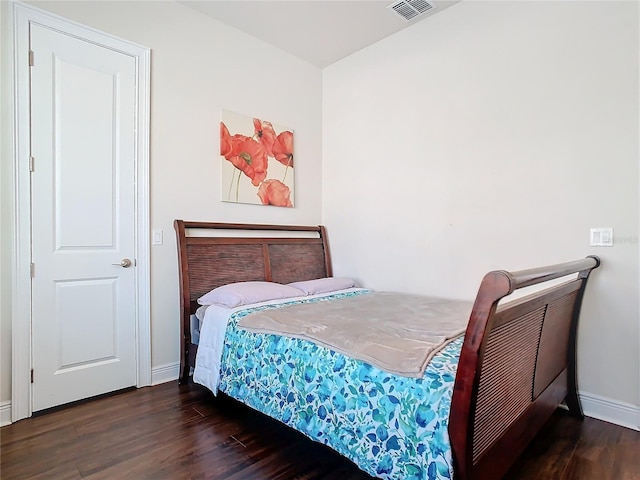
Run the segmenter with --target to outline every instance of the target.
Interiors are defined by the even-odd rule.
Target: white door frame
[[[40,9],[14,1],[13,8],[14,154],[12,170],[14,189],[14,232],[13,243],[14,261],[12,266],[14,283],[12,304],[12,422],[32,415],[32,395],[30,377],[32,365],[31,316],[31,232],[30,145],[30,111],[29,28],[32,22],[132,56],[136,58],[137,78],[136,195],[135,217],[136,231],[136,335],[137,387],[151,385],[150,293],[149,210],[149,155],[150,49],[68,20]]]

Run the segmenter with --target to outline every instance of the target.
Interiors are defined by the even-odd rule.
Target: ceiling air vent
[[[434,8],[434,5],[424,0],[401,0],[392,4],[387,7],[406,20],[409,21],[421,15]]]

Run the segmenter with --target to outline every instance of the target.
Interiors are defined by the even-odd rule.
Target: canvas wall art
[[[227,202],[294,207],[294,175],[293,130],[258,118],[223,110],[220,126],[220,151],[222,167],[222,200]]]

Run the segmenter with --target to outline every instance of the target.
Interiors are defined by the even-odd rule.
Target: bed
[[[433,356],[422,379],[388,374],[371,365],[302,339],[252,332],[238,326],[242,319],[258,310],[296,306],[302,303],[323,303],[369,293],[365,288],[326,293],[319,298],[287,298],[269,305],[237,308],[228,320],[220,362],[220,391],[296,429],[346,456],[371,475],[382,478],[421,478],[498,479],[504,475],[558,406],[563,405],[574,416],[583,418],[576,382],[576,336],[581,303],[590,272],[600,264],[599,258],[591,256],[581,260],[515,272],[495,271],[487,273],[481,282],[462,336],[450,341]],[[188,382],[197,361],[198,342],[191,336],[199,298],[218,287],[241,282],[272,282],[283,284],[333,277],[326,231],[323,226],[292,226],[197,222],[176,220],[181,308],[181,383]],[[532,292],[507,302],[501,300],[519,289],[536,285]]]

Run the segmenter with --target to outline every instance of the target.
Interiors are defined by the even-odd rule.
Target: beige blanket
[[[410,377],[422,377],[429,361],[436,352],[465,331],[472,307],[472,302],[385,292],[374,292],[328,301],[312,302],[252,313],[240,319],[239,326],[253,332],[270,333],[309,340],[351,357],[367,362],[387,372]]]

